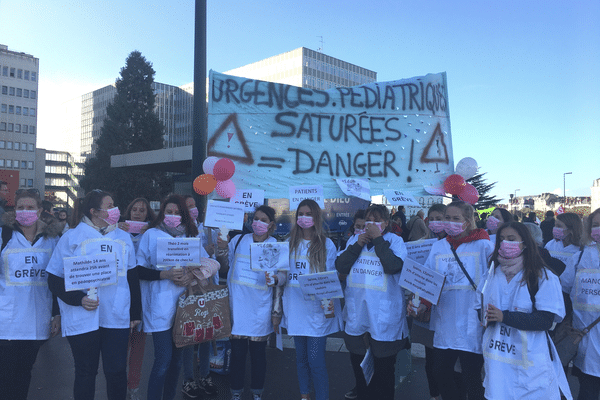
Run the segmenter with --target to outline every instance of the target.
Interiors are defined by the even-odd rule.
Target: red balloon
[[[213,175],[217,181],[225,181],[231,178],[235,171],[235,165],[232,160],[227,158],[223,158],[216,162],[213,168]]]
[[[470,204],[473,205],[479,200],[479,194],[476,188],[472,185],[467,183],[464,188],[462,192],[458,194],[459,199],[464,201],[465,202]]]
[[[201,195],[206,195],[212,192],[215,188],[217,184],[217,181],[213,175],[209,174],[204,174],[199,176],[194,180],[193,185],[195,192]]]
[[[466,184],[465,179],[461,175],[453,174],[447,177],[444,183],[444,188],[445,192],[454,195],[459,195],[463,190]]]

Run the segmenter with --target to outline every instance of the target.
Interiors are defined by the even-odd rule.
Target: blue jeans
[[[197,345],[198,347],[198,378],[202,379],[208,377],[210,370],[210,342],[205,342]],[[183,360],[183,375],[184,381],[195,380],[193,366],[194,368],[194,359],[195,345],[193,346],[188,346],[183,348],[182,356]]]
[[[173,400],[177,392],[177,387],[182,361],[182,349],[176,348],[172,339],[172,329],[165,331],[152,333],[154,345],[154,363],[150,374],[148,386],[148,400]]]
[[[242,393],[244,386],[246,362],[246,356],[249,350],[250,354],[251,368],[251,392],[254,394],[262,394],[264,387],[266,372],[266,341],[253,341],[245,338],[243,339],[231,339],[230,389],[232,393]]]
[[[328,375],[325,362],[326,337],[317,337],[295,336],[294,339],[296,351],[296,359],[299,384],[301,394],[310,394],[311,377],[315,391],[316,400],[327,400],[329,397],[329,392]]]
[[[95,393],[95,382],[98,369],[100,354],[102,354],[103,368],[106,380],[108,400],[121,400],[125,398],[127,390],[127,376],[126,372],[129,329],[112,329],[100,327],[98,330],[77,335],[67,337],[69,343],[72,350],[75,367],[74,400],[93,400]]]

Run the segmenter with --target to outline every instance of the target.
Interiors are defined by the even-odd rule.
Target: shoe
[[[199,390],[204,393],[204,394],[209,396],[213,395],[217,392],[217,388],[215,384],[212,382],[212,377],[211,379],[210,375],[205,378],[200,378],[198,384]]]
[[[345,399],[352,400],[357,399],[358,397],[356,387],[350,391],[345,394]]]
[[[135,388],[131,389],[128,389],[127,392],[127,400],[141,400],[140,394],[139,392],[139,388]]]
[[[242,394],[240,393],[235,393],[233,394],[232,395],[231,400],[241,400],[242,398]]]
[[[262,400],[262,396],[259,394],[253,394],[253,400]]]
[[[197,399],[200,395],[200,389],[197,384],[194,380],[188,380],[190,381],[185,381],[183,384],[182,392],[184,397],[184,399]]]

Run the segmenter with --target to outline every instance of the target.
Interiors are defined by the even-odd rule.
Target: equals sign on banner
[[[258,163],[256,166],[261,167],[282,168],[282,164],[286,161],[282,158],[274,157],[266,157],[263,156],[259,159],[265,163]],[[281,163],[279,164],[276,163]]]

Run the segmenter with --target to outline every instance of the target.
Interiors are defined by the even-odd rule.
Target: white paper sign
[[[344,298],[343,293],[339,279],[336,271],[329,271],[320,273],[299,275],[298,280],[301,290],[304,296],[305,300],[318,300],[336,298]]]
[[[268,271],[272,272],[282,270],[289,270],[289,242],[265,242],[260,243],[251,243],[251,269],[255,271]]]
[[[230,230],[242,230],[243,226],[244,210],[244,205],[228,202],[209,200],[208,202],[206,215],[204,225],[209,227],[220,228],[224,227]]]
[[[360,365],[364,375],[365,379],[367,385],[369,385],[374,373],[374,357],[372,353],[370,348],[369,348],[366,353],[364,358]]]
[[[428,269],[408,257],[404,262],[400,278],[400,286],[414,293],[418,293],[420,297],[434,304],[437,304],[445,282],[445,276],[435,271]]]
[[[357,197],[365,200],[369,201],[371,200],[369,180],[349,178],[339,178],[335,180],[343,193],[349,196]]]
[[[66,291],[81,290],[86,290],[93,287],[112,285],[117,283],[117,260],[115,252],[86,256],[68,257],[64,258],[64,269],[65,287]]]
[[[434,239],[428,239],[406,243],[406,246],[409,258],[423,265],[425,262],[430,252],[433,245],[438,239],[432,238]]]
[[[300,202],[305,199],[311,199],[317,202],[319,206],[323,209],[324,205],[323,186],[319,185],[314,185],[310,186],[293,186],[289,187],[290,210],[296,210]]]
[[[128,233],[137,234],[141,233],[142,228],[143,228],[148,225],[148,222],[147,222],[127,220],[125,221],[129,226]]]
[[[256,189],[248,189],[242,190],[238,189],[235,195],[230,199],[230,203],[241,204],[244,206],[244,212],[254,212],[256,208],[264,204],[264,190]]]
[[[157,268],[166,268],[175,266],[200,265],[200,248],[201,242],[200,238],[173,238],[161,237],[157,239]]]
[[[388,201],[392,205],[403,205],[407,206],[422,207],[416,200],[412,194],[396,190],[388,189],[384,189],[383,192]]]

